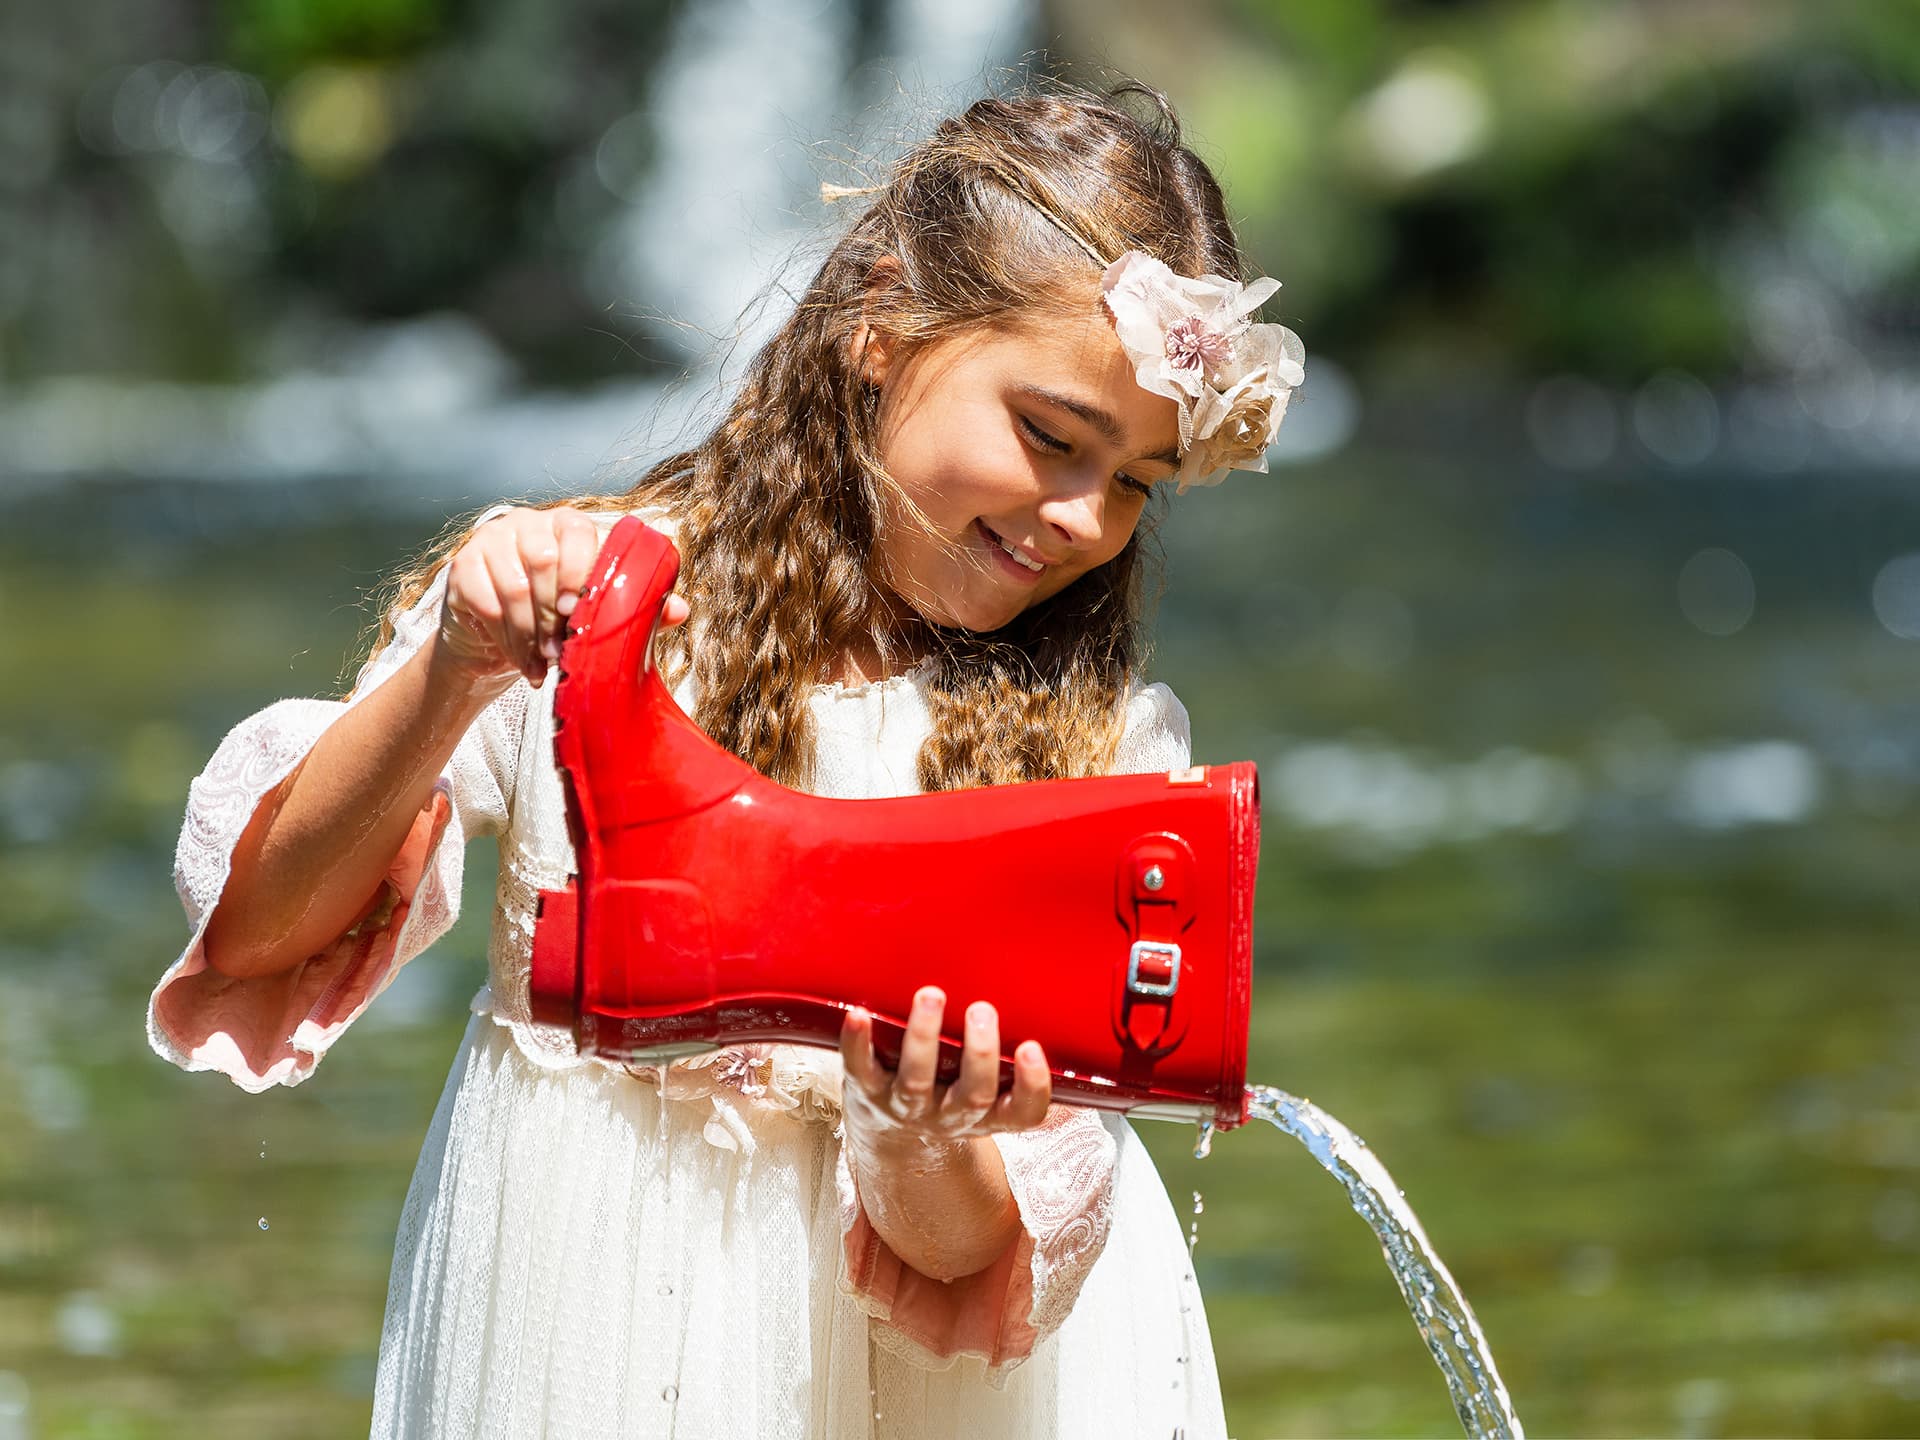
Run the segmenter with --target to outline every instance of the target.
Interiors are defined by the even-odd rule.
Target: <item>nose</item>
[[[1060,544],[1079,551],[1097,546],[1103,537],[1107,491],[1103,479],[1075,470],[1071,481],[1065,481],[1042,499],[1038,509],[1039,519]]]

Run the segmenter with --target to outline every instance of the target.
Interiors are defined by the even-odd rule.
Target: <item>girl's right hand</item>
[[[567,616],[571,614],[589,577],[601,541],[595,523],[580,510],[563,507],[510,509],[480,525],[449,561],[447,585],[436,649],[436,662],[449,666],[452,679],[474,689],[504,690],[519,675],[538,688],[560,652]],[[668,595],[662,614],[662,628],[681,624],[689,614],[685,599],[677,593]]]

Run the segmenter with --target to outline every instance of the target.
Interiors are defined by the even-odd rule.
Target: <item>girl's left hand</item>
[[[999,1094],[1000,1038],[997,1012],[989,1002],[976,1001],[967,1009],[960,1071],[952,1084],[941,1086],[936,1079],[945,996],[936,986],[918,990],[904,1032],[898,1069],[888,1072],[873,1052],[871,1014],[857,1007],[848,1012],[839,1037],[847,1084],[845,1109],[850,1120],[872,1141],[912,1139],[932,1143],[950,1142],[985,1133],[1031,1129],[1044,1122],[1051,1100],[1050,1070],[1040,1044],[1028,1039],[1014,1051],[1014,1084],[1006,1094]]]

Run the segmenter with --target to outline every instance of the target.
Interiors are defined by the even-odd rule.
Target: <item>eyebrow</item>
[[[1016,392],[1026,397],[1068,412],[1092,427],[1116,448],[1125,448],[1126,435],[1118,420],[1108,411],[1079,399],[1024,382],[1015,386]],[[1142,458],[1175,466],[1180,462],[1179,451],[1171,449]]]

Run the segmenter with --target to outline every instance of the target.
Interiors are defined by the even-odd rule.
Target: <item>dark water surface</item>
[[[1258,760],[1267,804],[1252,1075],[1318,1101],[1379,1147],[1484,1325],[1518,1409],[1534,1434],[1915,1434],[1920,1424],[1920,643],[1890,634],[1872,599],[1888,560],[1920,550],[1920,503],[1879,477],[1495,476],[1420,454],[1355,457],[1182,497],[1166,526],[1168,576],[1155,665],[1191,708],[1199,760]],[[407,970],[304,1086],[255,1097],[152,1058],[141,1033],[146,994],[185,936],[168,873],[187,783],[231,723],[279,695],[337,693],[366,588],[456,506],[396,499],[393,481],[278,492],[105,483],[0,506],[0,1436],[345,1435],[364,1429],[394,1219],[482,968],[490,856],[474,854],[461,928]],[[1235,1435],[1450,1434],[1448,1397],[1339,1188],[1269,1134],[1225,1135],[1199,1166],[1186,1128],[1142,1126],[1174,1197],[1207,1194],[1197,1254]]]

